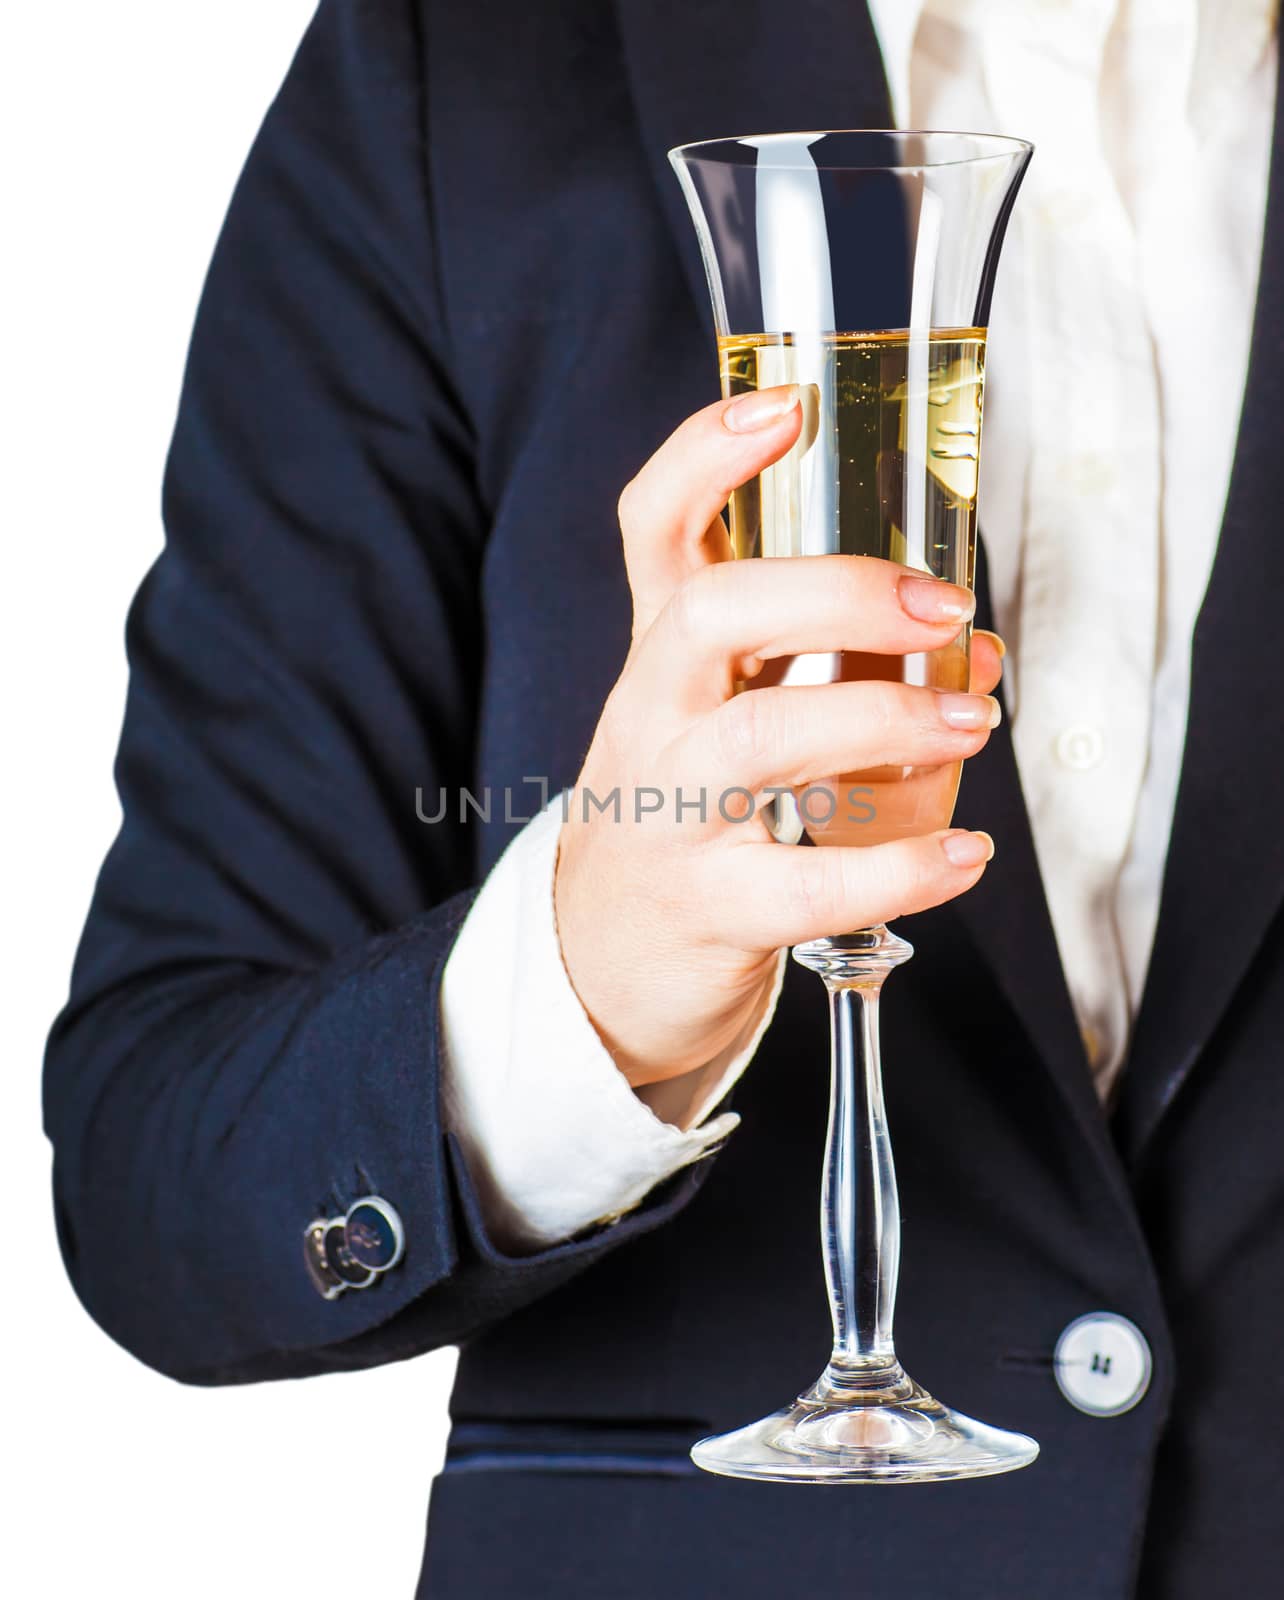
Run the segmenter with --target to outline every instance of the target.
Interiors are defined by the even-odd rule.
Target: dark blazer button
[[[382,1274],[396,1265],[404,1253],[404,1230],[398,1212],[390,1203],[378,1196],[368,1196],[356,1202],[349,1208],[345,1222],[345,1245],[349,1258],[372,1273]]]
[[[304,1261],[312,1285],[323,1298],[330,1300],[337,1298],[344,1291],[345,1283],[330,1269],[326,1254],[326,1233],[330,1225],[326,1218],[317,1218],[310,1223],[304,1233]]]
[[[324,1257],[329,1271],[347,1287],[364,1288],[374,1281],[377,1274],[355,1260],[348,1251],[346,1240],[346,1222],[342,1219],[334,1219],[326,1224],[324,1236]]]

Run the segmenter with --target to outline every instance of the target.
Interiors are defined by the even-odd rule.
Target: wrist
[[[747,1067],[775,1013],[787,964],[788,950],[774,953],[764,984],[747,1019],[731,1041],[702,1065],[679,1075],[635,1085],[634,1093],[658,1118],[685,1132],[702,1124],[724,1098]]]

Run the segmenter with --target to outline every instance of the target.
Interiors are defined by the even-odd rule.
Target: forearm
[[[56,1150],[55,1181],[60,1233],[70,1275],[86,1308],[109,1333],[144,1362],[186,1382],[234,1382],[377,1364],[457,1341],[553,1288],[635,1233],[660,1224],[693,1193],[697,1175],[657,1192],[629,1222],[534,1254],[511,1257],[492,1240],[460,1153],[443,1127],[439,1111],[440,1036],[437,999],[442,966],[471,897],[461,896],[398,931],[355,948],[314,974],[266,974],[231,968],[143,980],[68,1010],[51,1037],[46,1074],[46,1122]],[[367,1191],[379,1193],[398,1209],[407,1236],[404,1260],[373,1286],[325,1301],[312,1286],[303,1260],[303,1230],[318,1210],[336,1215]]]
[[[266,973],[227,964],[175,975],[152,974],[69,1008],[51,1038],[46,1071],[46,1122],[56,1152],[55,1181],[64,1250],[76,1288],[95,1319],[143,1360],[177,1376],[210,1375],[286,1351],[303,1351],[360,1335],[448,1277],[455,1263],[448,1181],[438,1121],[433,991],[445,951],[467,903],[462,896],[400,931],[360,946],[312,973]],[[302,1256],[303,1229],[318,1210],[339,1210],[364,1191],[383,1192],[403,1216],[408,1241],[404,1264],[371,1291],[326,1302],[313,1291]]]

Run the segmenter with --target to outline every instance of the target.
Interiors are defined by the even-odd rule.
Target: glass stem
[[[894,1163],[885,1114],[879,1044],[879,996],[886,975],[911,955],[913,948],[883,927],[799,947],[794,957],[820,974],[828,990],[831,1022],[832,1086],[821,1204],[824,1262],[834,1333],[833,1354],[821,1387],[841,1391],[884,1389],[904,1381],[894,1350],[893,1317],[900,1248],[900,1220]]]

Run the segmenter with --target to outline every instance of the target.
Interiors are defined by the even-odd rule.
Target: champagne
[[[724,397],[794,381],[800,385],[805,421],[798,441],[785,457],[733,493],[730,504],[730,535],[736,557],[775,557],[838,553],[889,558],[970,588],[974,573],[976,500],[981,424],[985,331],[968,327],[911,338],[906,332],[842,333],[807,337],[763,334],[723,338],[718,343]],[[780,836],[797,838],[803,828],[817,845],[870,845],[948,827],[957,793],[961,762],[939,767],[886,767],[849,772],[796,792],[794,825],[776,808]],[[960,691],[968,688],[970,627],[947,646],[930,653],[896,657],[854,652],[770,662],[754,684],[848,681],[876,678]]]

